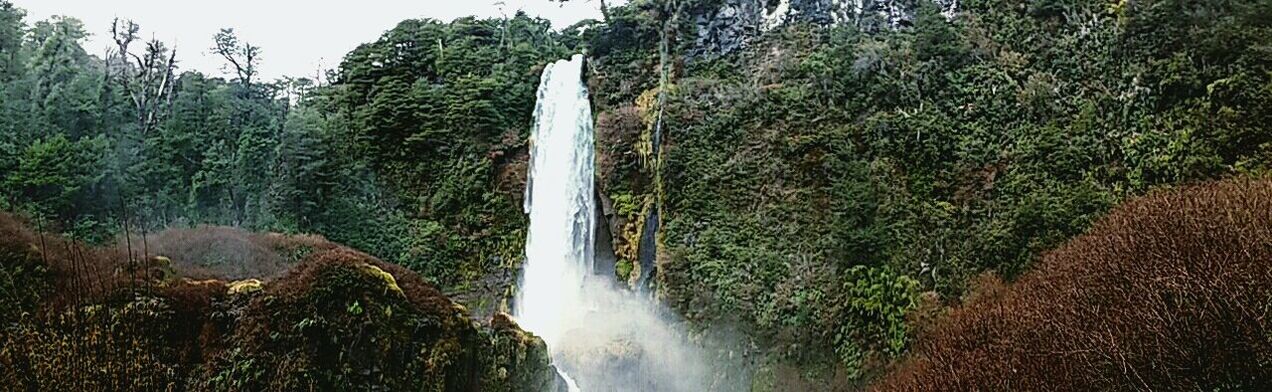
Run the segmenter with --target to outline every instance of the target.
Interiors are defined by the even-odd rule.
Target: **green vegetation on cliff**
[[[20,9],[0,1],[0,207],[25,213],[42,230],[65,234],[56,244],[103,243],[124,234],[207,223],[290,233],[315,233],[375,256],[298,246],[285,256],[230,258],[253,263],[243,270],[216,257],[150,272],[161,276],[265,278],[310,259],[291,273],[263,285],[184,282],[185,300],[161,290],[117,297],[107,284],[71,287],[33,242],[1,242],[4,337],[60,353],[31,363],[60,364],[81,352],[53,350],[102,325],[106,362],[122,346],[158,365],[126,371],[147,383],[209,389],[289,389],[345,383],[398,387],[390,371],[456,388],[455,374],[531,374],[471,362],[491,352],[499,358],[543,355],[513,327],[501,332],[472,329],[447,306],[399,298],[385,272],[403,293],[430,283],[484,316],[510,295],[524,243],[526,221],[520,210],[536,84],[544,64],[579,51],[588,53],[587,78],[597,114],[597,182],[617,255],[619,278],[636,283],[656,265],[653,286],[662,299],[702,331],[742,331],[748,358],[757,358],[756,389],[845,388],[863,385],[910,351],[916,339],[970,296],[969,284],[988,272],[1012,281],[1029,273],[1042,254],[1087,231],[1115,205],[1160,188],[1219,178],[1268,175],[1272,153],[1272,1],[961,0],[949,16],[928,1],[917,1],[911,19],[893,29],[795,19],[770,29],[746,25],[715,36],[710,30],[744,23],[741,3],[770,10],[777,2],[735,0],[635,0],[606,10],[606,18],[554,32],[545,21],[521,15],[502,19],[407,20],[350,53],[324,83],[303,78],[264,83],[246,57],[263,51],[225,31],[215,37],[216,51],[236,65],[228,78],[183,72],[159,88],[169,50],[161,43],[120,49],[157,63],[134,64],[122,55],[94,58],[82,46],[87,29],[71,17],[28,23]],[[57,366],[0,376],[58,379],[77,368]],[[136,105],[138,85],[156,87],[167,98]],[[147,274],[134,266],[107,264],[107,276]],[[73,291],[96,298],[91,305],[64,300]],[[380,265],[375,257],[418,272],[420,277]],[[247,249],[274,246],[258,238],[239,241]],[[158,319],[193,329],[157,331]],[[0,359],[23,363],[19,352],[2,351]],[[168,244],[201,244],[178,237]]]
[[[1016,2],[981,0],[961,2],[953,19],[921,1],[912,27],[863,34],[852,25],[830,28],[795,22],[751,40],[742,51],[715,56],[694,56],[695,17],[668,18],[674,12],[699,13],[722,2],[636,2],[618,11],[591,43],[597,49],[594,73],[604,191],[621,211],[632,199],[662,206],[660,291],[680,312],[702,326],[740,325],[777,361],[820,370],[828,357],[840,360],[826,372],[804,371],[819,383],[856,379],[906,349],[925,308],[958,300],[972,276],[992,270],[1010,279],[1027,270],[1041,253],[1082,232],[1116,202],[1159,186],[1268,171],[1272,101],[1272,5],[1265,1],[1195,2],[1168,0],[1125,2],[1083,1]],[[661,155],[647,155],[659,112],[663,121]],[[663,39],[676,55],[660,59],[658,40],[629,40],[639,32]],[[618,238],[633,238],[644,225],[633,224]],[[663,105],[648,103],[659,93],[667,93]],[[660,84],[659,64],[670,72]]]
[[[1033,269],[1008,286],[993,277],[978,280],[973,298],[951,311],[950,317],[940,321],[915,345],[914,354],[872,389],[882,391],[1066,390],[1189,390],[1260,391],[1272,388],[1272,322],[1265,316],[1272,290],[1272,180],[1229,180],[1160,191],[1127,201],[1096,222],[1090,231],[1045,254]]]
[[[569,49],[547,23],[520,15],[506,20],[461,19],[449,24],[423,20],[405,21],[383,35],[379,41],[363,45],[346,56],[332,85],[321,94],[323,117],[342,134],[339,142],[370,167],[393,191],[401,219],[377,223],[372,216],[351,215],[322,233],[414,268],[449,289],[480,283],[489,274],[505,280],[515,275],[523,249],[526,223],[520,204],[525,181],[526,143],[532,121],[536,90],[543,65],[568,55]],[[366,227],[380,227],[387,235],[367,236]]]
[[[257,73],[262,52],[269,51],[239,39],[231,29],[209,37],[214,53],[225,57],[230,76],[218,77],[175,68],[170,47],[159,41],[143,42],[143,27],[119,20],[112,31],[96,31],[69,17],[28,23],[22,10],[0,0],[0,138],[0,207],[35,217],[35,223],[94,242],[103,242],[125,231],[142,232],[177,226],[212,224],[291,233],[316,233],[418,271],[447,292],[457,293],[487,314],[495,309],[515,277],[524,241],[525,218],[520,208],[527,156],[525,150],[535,99],[534,92],[544,63],[569,55],[577,34],[553,32],[547,21],[520,14],[505,19],[407,20],[387,31],[379,40],[359,46],[322,80],[301,77],[263,82]],[[106,34],[122,43],[107,59],[88,54],[83,47],[86,34]]]

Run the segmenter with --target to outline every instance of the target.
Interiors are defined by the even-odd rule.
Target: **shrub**
[[[201,226],[187,229],[170,229],[148,236],[146,244],[149,254],[171,258],[175,271],[183,276],[199,279],[227,279],[274,278],[315,251],[333,249],[336,245],[319,236],[307,236],[253,233],[237,228],[210,226]],[[133,243],[141,243],[140,238],[134,238]]]
[[[1121,205],[1082,236],[1045,255],[1036,268],[1008,286],[991,284],[944,319],[917,344],[912,355],[872,389],[884,391],[999,390],[1264,390],[1272,389],[1272,323],[1266,315],[1272,302],[1272,180],[1232,180],[1156,192]]]
[[[216,227],[172,231],[153,237],[154,250],[165,250],[176,257],[177,269],[164,257],[150,258],[126,263],[125,251],[115,247],[89,248],[51,234],[35,234],[12,216],[0,214],[0,384],[15,390],[324,390],[535,391],[553,389],[558,383],[543,342],[504,317],[491,329],[472,322],[466,311],[412,271],[315,237],[256,234]],[[277,266],[279,275],[264,282],[253,279],[228,284],[222,280],[193,280],[181,274],[183,259],[221,254],[260,273]],[[272,264],[252,266],[264,259]],[[219,271],[199,271],[215,276]]]

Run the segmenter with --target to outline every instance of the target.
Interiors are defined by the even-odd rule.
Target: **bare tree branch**
[[[154,39],[146,43],[144,52],[139,54],[132,50],[132,44],[137,41],[140,28],[135,22],[116,18],[112,24],[110,31],[117,48],[108,51],[108,72],[113,68],[117,72],[110,79],[116,82],[128,96],[134,109],[139,133],[143,139],[156,127],[166,112],[172,93],[172,80],[175,74],[176,62],[176,49],[169,50],[161,41]]]
[[[226,60],[234,69],[241,83],[250,86],[257,73],[258,57],[260,53],[260,48],[250,43],[240,41],[232,29],[226,28],[214,36],[215,44],[212,49]]]

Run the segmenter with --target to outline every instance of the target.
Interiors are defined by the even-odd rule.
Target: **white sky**
[[[214,75],[224,75],[222,61],[210,53],[213,35],[223,28],[234,28],[241,38],[263,48],[261,74],[268,80],[283,76],[315,76],[319,69],[336,68],[344,55],[362,43],[373,41],[403,19],[430,18],[446,21],[469,15],[490,17],[502,15],[497,0],[366,0],[348,1],[314,0],[11,0],[15,5],[26,10],[28,25],[55,15],[71,16],[84,21],[86,29],[92,34],[85,46],[90,53],[101,56],[110,45],[108,30],[115,16],[136,21],[142,28],[141,35],[146,38],[154,37],[177,46],[179,66],[185,70],[197,70]],[[563,4],[546,0],[503,0],[505,12],[510,16],[520,9],[531,15],[551,20],[555,28],[563,28],[583,19],[600,18],[597,1],[573,0]]]

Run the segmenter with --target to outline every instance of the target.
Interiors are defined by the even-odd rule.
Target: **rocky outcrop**
[[[562,390],[565,384],[553,367],[543,340],[519,328],[507,315],[497,314],[489,324],[475,322],[467,311],[412,271],[322,239],[271,235],[274,244],[305,243],[307,253],[273,278],[231,280],[216,273],[238,275],[241,270],[200,270],[212,276],[200,280],[179,274],[145,273],[151,269],[186,264],[190,255],[235,254],[254,260],[279,256],[227,251],[214,245],[240,245],[261,239],[255,234],[225,236],[222,230],[197,230],[167,239],[211,248],[150,258],[151,262],[129,261],[124,250],[68,243],[58,235],[34,233],[7,215],[0,214],[0,272],[11,278],[0,281],[0,314],[0,384],[23,390],[385,390],[541,392]],[[293,247],[261,246],[253,252],[265,253]],[[173,242],[168,250],[190,249]],[[231,237],[246,241],[219,241]]]
[[[763,16],[766,11],[759,0],[726,0],[717,8],[708,10],[695,16],[695,22],[697,34],[693,50],[690,54],[691,58],[731,53],[741,48],[751,38],[758,35],[763,20]]]
[[[868,32],[907,27],[912,23],[920,2],[930,2],[951,18],[958,10],[958,0],[722,0],[718,6],[701,9],[694,13],[694,22],[696,30],[695,44],[690,53],[690,58],[707,58],[731,53],[743,47],[751,40],[770,30],[789,23],[805,23],[825,27],[849,24]]]
[[[594,257],[593,273],[597,275],[612,277],[616,274],[617,257],[614,248],[613,226],[616,219],[612,201],[600,191],[599,186],[596,193],[597,200],[596,215],[597,219],[594,223],[593,229],[595,233],[593,241]]]

